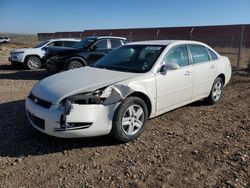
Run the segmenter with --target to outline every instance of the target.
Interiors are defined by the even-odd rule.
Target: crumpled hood
[[[39,98],[52,102],[54,104],[58,103],[63,99],[70,96],[84,92],[94,91],[98,89],[112,84],[118,82],[134,77],[138,75],[137,73],[131,73],[115,71],[105,69],[101,69],[92,67],[84,67],[79,69],[71,70],[67,71],[50,76],[42,80],[35,85],[32,89],[32,94]]]

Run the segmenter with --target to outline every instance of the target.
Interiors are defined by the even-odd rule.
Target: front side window
[[[197,63],[209,61],[209,56],[205,47],[204,46],[196,45],[189,45],[190,50],[192,55],[193,61],[194,64],[198,64]]]
[[[170,49],[170,50],[164,58],[165,63],[176,63],[181,67],[189,65],[189,61],[188,56],[187,49],[185,45],[179,45],[181,46],[177,46]]]
[[[90,37],[86,37],[86,38],[79,42],[74,45],[73,44],[73,48],[82,49],[86,49],[92,44],[95,42],[96,38]]]
[[[62,46],[62,42],[60,41],[55,41],[53,45],[54,46],[58,47]]]
[[[94,46],[96,46],[97,51],[98,50],[103,49],[107,49],[108,48],[107,44],[107,40],[106,39],[102,39],[104,40],[97,41]]]
[[[98,61],[95,63],[94,67],[127,72],[134,72],[141,73],[148,72],[153,66],[165,47],[166,46],[150,45],[127,45],[119,48],[109,53]]]

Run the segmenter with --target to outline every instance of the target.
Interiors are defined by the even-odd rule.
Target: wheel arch
[[[76,56],[69,58],[66,64],[67,67],[71,61],[74,60],[79,61],[83,66],[87,66],[87,62],[85,58],[77,56]]]
[[[141,92],[136,91],[132,93],[127,96],[128,97],[137,97],[141,99],[146,103],[148,111],[148,116],[150,117],[152,110],[152,104],[150,98],[145,94]]]
[[[224,74],[222,73],[217,76],[217,77],[221,78],[223,82],[223,85],[225,85],[226,78]]]
[[[42,64],[42,59],[39,55],[35,54],[29,54],[25,56],[24,60],[25,64],[28,58],[33,56],[39,58],[39,59],[41,62]]]

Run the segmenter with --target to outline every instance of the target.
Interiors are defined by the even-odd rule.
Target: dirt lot
[[[10,67],[6,60],[8,51],[0,50],[0,183],[0,187],[134,187],[250,187],[250,74],[246,72],[234,73],[230,83],[225,89],[222,101],[214,106],[206,106],[200,101],[160,116],[149,121],[145,131],[138,140],[125,144],[119,144],[107,136],[97,138],[81,139],[60,139],[47,136],[35,130],[29,126],[24,109],[24,100],[32,87],[37,81],[47,76],[46,71],[27,71]]]

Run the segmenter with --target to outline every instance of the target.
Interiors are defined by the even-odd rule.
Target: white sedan
[[[204,99],[208,104],[215,104],[221,99],[223,87],[228,83],[231,76],[231,66],[228,58],[220,55],[210,47],[203,43],[192,41],[150,41],[130,43],[119,48],[109,53],[92,66],[64,72],[48,77],[36,84],[26,100],[26,109],[28,118],[33,127],[47,134],[59,137],[86,137],[110,134],[120,141],[125,142],[135,139],[142,133],[145,127],[147,120],[169,111],[188,104],[198,100]]]

